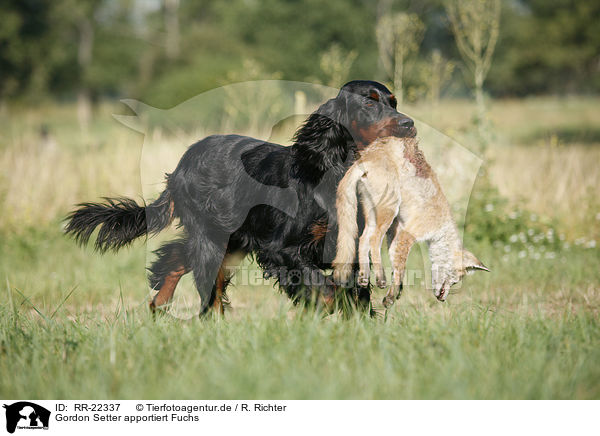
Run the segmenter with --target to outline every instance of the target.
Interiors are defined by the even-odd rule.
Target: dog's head
[[[396,110],[397,104],[395,97],[384,85],[373,81],[357,80],[349,82],[342,87],[337,97],[331,100],[321,107],[321,114],[330,116],[348,130],[359,150],[365,147],[377,138],[393,136],[400,137],[414,137],[417,133],[412,119]]]
[[[340,179],[343,174],[340,170],[353,161],[347,157],[352,156],[354,151],[361,150],[377,138],[393,136],[400,137],[414,137],[416,133],[413,120],[396,110],[396,99],[386,87],[376,81],[351,81],[343,86],[336,97],[329,100],[319,107],[317,111],[310,115],[306,122],[296,133],[294,139],[295,165],[304,176],[319,182],[324,174],[333,168]]]

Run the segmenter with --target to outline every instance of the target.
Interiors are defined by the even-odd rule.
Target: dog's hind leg
[[[157,293],[150,304],[150,307],[153,312],[158,308],[167,304],[171,301],[180,278],[190,270],[186,258],[186,239],[180,239],[165,244],[154,252],[158,257],[149,269],[150,273],[149,279],[150,285],[153,289],[159,289]]]
[[[190,264],[190,268],[193,272],[196,287],[201,299],[201,307],[200,314],[205,315],[213,307],[222,312],[222,300],[226,282],[223,266],[229,235],[222,232],[212,231],[202,228],[188,233],[191,235],[188,244],[188,260]]]
[[[223,315],[225,310],[225,306],[229,306],[229,301],[226,290],[233,274],[229,269],[234,266],[241,260],[234,254],[227,253],[219,270],[216,279],[211,298],[210,306],[214,312]]]

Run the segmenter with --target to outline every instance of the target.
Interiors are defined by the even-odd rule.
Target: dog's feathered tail
[[[364,172],[359,165],[354,164],[348,171],[340,182],[337,191],[336,205],[338,222],[338,234],[336,256],[333,262],[334,271],[334,275],[337,281],[347,282],[351,273],[355,257],[356,243],[356,238],[358,233],[357,214],[358,203],[357,192],[357,184]]]
[[[127,198],[105,198],[105,203],[83,203],[66,217],[68,221],[65,232],[74,236],[77,242],[83,245],[87,244],[96,227],[101,226],[95,242],[95,249],[103,253],[109,250],[116,251],[132,242],[139,237],[157,233],[168,226],[173,218],[173,202],[167,188],[151,205],[138,205],[135,200]]]

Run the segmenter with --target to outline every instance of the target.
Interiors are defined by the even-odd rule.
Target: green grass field
[[[149,293],[145,276],[146,248],[142,241],[116,255],[100,256],[88,248],[80,248],[63,236],[61,219],[73,203],[106,195],[140,195],[138,159],[141,137],[109,122],[110,111],[103,109],[93,130],[102,144],[78,149],[72,107],[44,108],[2,117],[0,199],[5,214],[0,221],[0,266],[2,298],[0,305],[0,394],[2,398],[55,399],[163,398],[184,399],[246,398],[317,399],[493,399],[600,399],[600,249],[594,244],[600,233],[600,209],[590,200],[599,198],[599,185],[577,188],[582,182],[569,174],[598,157],[598,144],[592,133],[576,140],[560,139],[557,146],[545,145],[542,132],[549,131],[548,142],[557,141],[550,128],[560,105],[541,100],[520,102],[495,102],[491,114],[500,135],[493,147],[492,180],[500,186],[516,162],[531,159],[531,174],[512,173],[516,177],[540,177],[571,193],[568,197],[584,210],[552,200],[556,194],[523,184],[513,197],[508,181],[503,191],[508,202],[550,216],[570,248],[553,251],[551,256],[522,256],[505,244],[471,241],[467,247],[492,268],[492,273],[470,275],[443,305],[418,280],[407,288],[394,308],[376,318],[328,316],[295,308],[269,284],[246,285],[243,276],[255,270],[250,262],[235,278],[229,292],[233,307],[223,319],[185,320],[168,317],[153,319],[147,308]],[[48,122],[58,144],[56,151],[36,149],[36,127],[42,118]],[[569,103],[582,116],[569,118],[561,128],[566,131],[577,122],[586,122],[593,134],[590,99]],[[175,303],[183,308],[197,303],[191,281],[185,278]],[[468,112],[462,102],[449,102],[457,123],[444,119],[441,127],[460,124],[460,111]],[[424,266],[419,249],[412,252],[408,268],[419,272]],[[528,114],[546,109],[535,126],[523,126]],[[376,290],[372,300],[378,309],[384,291]],[[510,113],[512,130],[498,124]],[[598,167],[588,170],[588,179],[598,180]],[[532,146],[536,155],[544,164],[537,165],[531,154]],[[571,159],[569,171],[563,169],[566,155]],[[511,150],[512,162],[504,157],[504,150]]]

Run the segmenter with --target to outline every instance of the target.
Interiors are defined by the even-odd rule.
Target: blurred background
[[[457,217],[466,230],[467,243],[484,245],[494,263],[521,264],[525,260],[547,266],[568,258],[574,249],[597,256],[600,233],[600,127],[599,123],[600,61],[600,3],[581,0],[442,0],[402,1],[232,0],[228,2],[179,0],[4,0],[0,6],[0,190],[3,269],[10,281],[27,281],[32,258],[46,259],[39,247],[68,244],[60,253],[80,253],[62,237],[62,218],[76,202],[117,195],[149,198],[162,188],[162,172],[172,170],[187,145],[213,131],[246,133],[288,144],[304,114],[274,127],[259,122],[287,106],[297,114],[309,113],[349,79],[373,79],[384,83],[397,95],[400,110],[415,118],[423,135],[428,127],[453,139],[483,160],[467,210],[461,210]],[[114,119],[113,113],[129,117],[140,110],[132,101],[138,100],[164,120],[165,111],[179,106],[178,127],[155,124],[151,130]],[[276,86],[234,85],[212,94],[210,90],[242,82],[270,79],[315,83],[317,91],[287,92]],[[60,293],[70,279],[51,268],[58,282],[49,287]],[[33,289],[33,295],[47,295],[47,283]],[[196,107],[192,103],[197,95],[213,96]],[[144,172],[154,175],[142,185]]]

